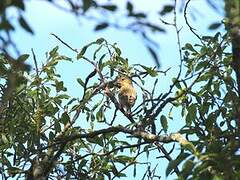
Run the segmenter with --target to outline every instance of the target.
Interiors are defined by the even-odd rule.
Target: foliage
[[[70,58],[63,56],[58,53],[58,47],[56,47],[48,53],[47,62],[40,67],[35,64],[35,71],[30,74],[21,72],[26,81],[17,86],[10,94],[5,106],[2,110],[1,115],[3,119],[1,126],[1,162],[3,163],[2,170],[5,176],[33,176],[37,177],[34,169],[37,163],[43,169],[42,176],[46,172],[45,176],[49,175],[63,178],[78,177],[84,177],[94,179],[106,176],[110,178],[126,176],[123,171],[128,166],[136,165],[139,161],[135,158],[146,151],[151,151],[153,147],[152,143],[144,147],[144,151],[140,146],[147,143],[143,139],[153,142],[152,137],[147,137],[147,133],[139,134],[136,130],[138,122],[143,121],[143,116],[147,113],[147,109],[141,107],[151,107],[149,101],[154,94],[148,91],[142,87],[144,83],[140,81],[139,85],[142,89],[145,98],[140,106],[133,111],[134,115],[130,115],[121,108],[115,96],[117,90],[114,85],[114,81],[118,74],[123,74],[128,75],[135,79],[140,79],[147,76],[154,78],[159,74],[158,71],[142,65],[129,66],[127,59],[120,56],[121,52],[119,48],[114,45],[109,44],[102,38],[83,47],[81,51],[77,54],[77,59],[88,62],[93,65],[94,71],[90,73],[85,80],[78,78],[77,80],[83,90],[83,95],[81,99],[75,98],[71,98],[68,94],[60,75],[57,72],[57,64],[61,61],[68,61],[72,63]],[[130,120],[136,122],[129,124],[125,127],[121,126],[114,127],[109,124],[116,124],[106,117],[106,113],[113,104]],[[130,144],[126,138],[118,135],[120,132],[130,134],[136,137],[138,140],[136,144]],[[92,60],[85,56],[85,52],[93,46],[96,48],[93,54]],[[97,128],[97,124],[102,124],[105,128],[98,132]],[[85,123],[91,125],[86,128],[81,125]],[[89,79],[95,79],[94,83],[90,84]],[[119,169],[119,165],[124,165],[124,168]],[[146,123],[146,128],[150,126]],[[98,76],[99,82],[95,76]],[[127,148],[128,152],[123,150]]]

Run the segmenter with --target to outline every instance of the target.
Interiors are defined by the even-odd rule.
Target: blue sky
[[[51,6],[47,3],[42,1],[33,1],[33,0],[26,3],[27,7],[25,16],[35,32],[34,37],[25,32],[18,29],[14,34],[14,38],[21,52],[24,53],[31,54],[31,48],[33,48],[37,57],[39,64],[45,61],[45,52],[49,51],[54,47],[58,45],[60,48],[60,52],[70,57],[75,57],[75,54],[68,49],[52,36],[49,33],[55,33],[65,41],[69,43],[73,47],[79,49],[89,42],[94,41],[100,37],[105,37],[111,44],[116,42],[121,49],[124,57],[128,58],[130,63],[140,63],[149,66],[154,66],[154,64],[140,37],[132,32],[118,30],[114,28],[110,28],[96,33],[92,31],[94,23],[84,20],[80,22],[72,15],[64,12],[56,8]],[[139,0],[136,4],[137,9],[143,9],[150,14],[153,21],[159,23],[167,30],[166,34],[153,35],[154,39],[158,41],[160,46],[158,53],[159,53],[161,61],[161,70],[165,70],[170,67],[172,67],[167,76],[160,76],[161,80],[157,88],[159,92],[163,92],[167,90],[171,82],[171,78],[175,78],[179,62],[179,57],[176,39],[176,34],[173,27],[167,26],[161,23],[157,16],[155,15],[155,11],[161,8],[163,5],[156,0],[151,1],[152,3],[146,0]],[[73,63],[65,63],[59,66],[59,71],[69,91],[69,94],[75,97],[81,97],[81,92],[80,87],[75,79],[81,77],[85,77],[91,70],[89,66],[85,66],[80,62],[75,62]],[[210,35],[214,33],[207,30],[207,28],[212,22],[221,21],[223,16],[214,11],[205,4],[203,0],[196,0],[191,3],[190,11],[195,12],[196,8],[199,12],[196,22],[189,18],[189,19],[200,35]],[[182,14],[178,16],[178,25],[180,29],[182,27],[180,34],[182,46],[187,42],[193,43],[197,43],[197,40],[187,27]],[[155,159],[156,154],[154,154],[147,160],[145,155],[141,157],[141,160],[146,161],[150,161],[153,165],[159,163],[157,170],[160,175],[165,179],[165,169],[167,165],[167,161],[163,159]],[[181,128],[184,123],[177,114],[169,123],[169,133],[175,132]],[[137,170],[137,175],[136,179],[140,179],[145,171],[140,165]],[[170,15],[162,18],[165,20],[170,22],[174,16]],[[152,82],[148,82],[145,87],[150,86]],[[132,168],[127,172],[132,175]],[[175,176],[169,176],[168,179],[173,179]]]

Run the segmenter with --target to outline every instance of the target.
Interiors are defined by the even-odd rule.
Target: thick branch
[[[93,138],[99,135],[110,133],[124,133],[132,135],[132,136],[137,138],[141,138],[148,142],[158,142],[167,143],[174,142],[178,142],[181,144],[186,141],[187,141],[182,135],[178,133],[174,133],[170,135],[155,135],[144,131],[134,130],[128,129],[120,125],[119,126],[115,126],[104,129],[102,129],[87,133],[80,133],[64,137],[61,137],[57,139],[57,144],[67,143],[71,141],[73,141],[77,139],[88,138]]]
[[[232,67],[235,72],[236,76],[237,86],[238,96],[240,96],[240,18],[239,14],[240,8],[240,2],[237,0],[225,0],[225,5],[226,21],[225,25],[226,29],[229,33],[231,38],[232,48]],[[238,102],[235,109],[237,115],[237,119],[238,129],[240,129],[240,103]]]

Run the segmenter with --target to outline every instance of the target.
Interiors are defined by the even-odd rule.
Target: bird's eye
[[[124,78],[120,79],[123,81],[124,81]]]

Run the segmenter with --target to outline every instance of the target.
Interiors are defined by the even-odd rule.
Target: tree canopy
[[[29,54],[21,54],[12,38],[14,34],[15,26],[13,22],[17,19],[21,27],[31,34],[35,32],[25,19],[24,12],[27,1],[4,0],[0,2],[0,48],[1,52],[0,59],[0,104],[0,148],[1,152],[0,161],[0,172],[3,179],[89,179],[110,179],[125,178],[132,179],[144,168],[141,179],[159,179],[170,176],[179,179],[240,179],[239,135],[240,125],[239,109],[240,83],[240,21],[239,12],[240,2],[236,0],[224,0],[224,9],[212,0],[205,0],[215,11],[225,11],[223,22],[214,22],[208,28],[217,32],[212,36],[199,34],[189,20],[189,16],[193,15],[188,9],[193,0],[181,1],[170,1],[159,10],[159,21],[166,26],[161,26],[153,22],[148,18],[148,14],[135,8],[136,4],[128,0],[125,4],[123,17],[127,20],[123,24],[105,18],[106,14],[114,15],[121,9],[120,5],[110,1],[103,3],[99,1],[89,0],[76,1],[68,0],[63,4],[53,0],[48,1],[51,5],[82,18],[93,19],[96,23],[94,30],[98,31],[111,27],[120,28],[135,32],[142,37],[144,44],[155,62],[156,67],[150,67],[138,62],[130,65],[128,58],[123,55],[124,49],[107,39],[99,38],[81,47],[73,47],[61,37],[53,33],[52,36],[73,53],[72,57],[60,53],[60,48],[57,46],[47,52],[44,64],[40,64],[33,49]],[[157,52],[159,44],[154,38],[153,34],[163,33],[172,27],[175,31],[178,56],[175,60],[178,65],[177,76],[171,77],[172,81],[166,92],[160,89],[161,78],[168,75],[170,69],[161,69],[160,62]],[[58,68],[60,63],[83,64],[91,67],[89,72],[81,77],[76,77],[82,97],[72,97],[66,87]],[[129,77],[137,91],[138,98],[130,113],[123,107],[118,98],[119,88],[116,83],[120,75]],[[183,45],[181,37],[181,26],[176,19],[182,16],[190,33],[196,37],[198,43],[187,42]],[[170,122],[177,119],[185,124],[176,132],[171,132]],[[166,160],[167,164],[164,175],[158,173],[159,164]],[[9,14],[9,9],[13,7],[18,10],[13,19]],[[166,21],[163,17],[167,14],[172,14],[172,21]],[[219,30],[219,26],[225,26],[224,32]],[[33,66],[28,65],[29,58],[33,62]],[[151,162],[153,157],[155,163]]]

